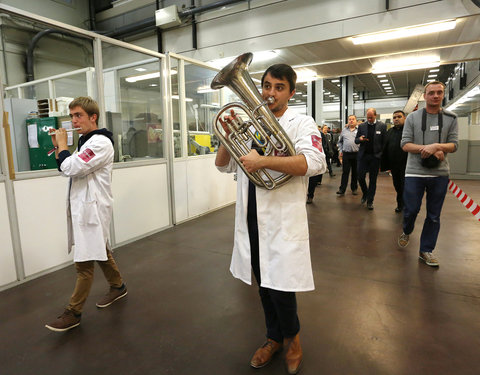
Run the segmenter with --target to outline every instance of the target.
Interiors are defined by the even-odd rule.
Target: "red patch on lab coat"
[[[322,143],[321,138],[316,135],[311,135],[312,143],[312,145],[316,148],[321,152],[323,152],[322,145]]]
[[[93,151],[90,149],[88,148],[83,151],[83,152],[79,154],[79,157],[86,163],[88,163],[95,155]]]

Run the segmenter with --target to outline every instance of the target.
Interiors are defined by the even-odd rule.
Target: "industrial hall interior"
[[[143,375],[158,374],[199,375],[205,374],[478,375],[480,370],[480,0],[0,0],[0,250],[0,375],[87,374]]]

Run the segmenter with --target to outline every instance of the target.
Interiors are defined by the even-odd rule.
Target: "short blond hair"
[[[76,97],[69,105],[69,109],[72,109],[76,107],[81,107],[88,115],[90,117],[95,114],[97,115],[96,121],[97,127],[98,125],[99,111],[99,107],[96,101],[90,97]]]
[[[438,85],[438,84],[442,86],[445,93],[445,87],[446,87],[444,83],[439,81],[431,81],[426,84],[424,89],[424,93],[428,92],[427,91],[428,86],[433,85]]]

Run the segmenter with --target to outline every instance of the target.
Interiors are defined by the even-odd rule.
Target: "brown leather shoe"
[[[267,340],[261,347],[257,349],[251,360],[250,365],[255,368],[261,368],[267,365],[272,359],[274,354],[282,350],[282,343],[277,342],[271,339],[267,339]]]
[[[287,372],[292,375],[297,374],[300,370],[302,362],[303,356],[302,349],[300,343],[299,334],[298,334],[292,338],[288,338],[284,339],[284,347],[288,349],[285,355],[285,360],[287,368]]]

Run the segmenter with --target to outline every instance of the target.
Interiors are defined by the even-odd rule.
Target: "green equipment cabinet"
[[[37,170],[57,168],[56,158],[54,154],[47,156],[48,152],[53,148],[51,138],[48,134],[51,127],[57,129],[57,118],[53,117],[45,117],[43,118],[34,118],[26,120],[28,144],[29,150],[30,164],[31,170]]]

